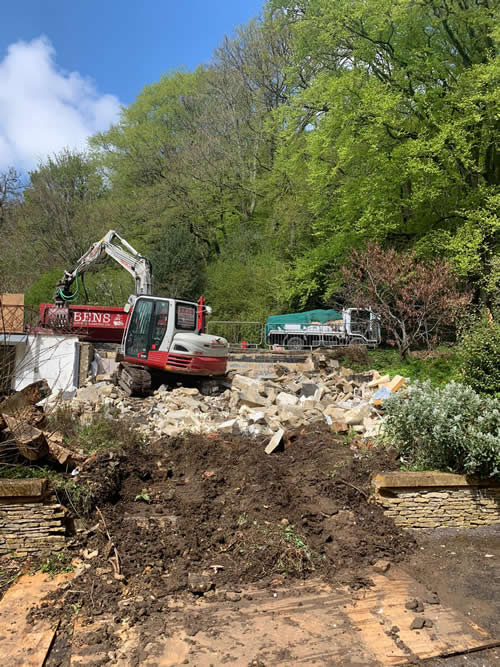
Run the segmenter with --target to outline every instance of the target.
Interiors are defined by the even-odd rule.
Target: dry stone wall
[[[25,555],[58,550],[64,547],[66,529],[65,508],[54,502],[52,496],[48,495],[46,481],[42,479],[27,479],[25,480],[0,480],[0,555],[14,553],[18,555]]]
[[[470,478],[461,475],[427,472],[395,472],[376,475],[373,480],[376,501],[385,507],[385,514],[391,517],[397,525],[410,529],[419,530],[446,527],[467,528],[485,525],[500,524],[500,483]]]

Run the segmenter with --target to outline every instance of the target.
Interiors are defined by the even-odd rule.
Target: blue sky
[[[131,0],[24,0],[20,2],[3,2],[0,26],[0,170],[11,164],[27,169],[46,154],[67,146],[82,146],[83,136],[104,128],[117,118],[120,104],[129,104],[145,85],[157,80],[171,69],[182,66],[191,68],[210,59],[213,50],[225,35],[260,12],[264,0],[160,0],[154,2]]]

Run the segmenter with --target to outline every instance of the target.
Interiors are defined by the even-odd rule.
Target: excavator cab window
[[[139,298],[135,305],[127,335],[125,346],[125,355],[140,358],[146,358],[149,350],[158,350],[161,344],[167,329],[169,305],[168,301],[143,298]]]
[[[153,322],[151,342],[151,350],[158,350],[162,342],[167,329],[169,305],[167,301],[155,301],[155,310]]]

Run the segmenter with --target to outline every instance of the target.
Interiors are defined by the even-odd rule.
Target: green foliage
[[[420,469],[441,470],[487,477],[500,477],[500,400],[479,395],[472,388],[454,382],[434,389],[429,381],[422,384],[417,382],[406,392],[397,392],[384,402],[386,417],[384,432],[389,441],[396,446],[405,465]]]
[[[154,271],[154,277],[155,293],[159,295],[163,294],[174,297],[197,300],[203,291],[204,279],[204,259],[202,249],[194,236],[185,225],[175,223],[164,226],[157,241],[153,246],[150,255]]]
[[[41,564],[40,569],[41,572],[48,573],[52,580],[57,574],[70,572],[74,569],[71,563],[71,557],[67,552],[63,551],[62,552],[58,552],[50,556]]]
[[[121,448],[125,444],[133,446],[142,446],[144,442],[143,436],[139,433],[133,420],[121,419],[114,419],[108,414],[104,410],[93,414],[90,423],[82,424],[74,417],[70,408],[64,406],[59,408],[49,416],[49,422],[52,429],[62,433],[66,441],[83,450],[89,454],[96,451]]]
[[[79,483],[69,479],[59,477],[55,477],[52,481],[52,486],[56,493],[60,503],[67,507],[78,516],[89,517],[94,506],[95,499],[91,488],[84,483]]]
[[[151,504],[151,500],[150,496],[144,488],[140,493],[135,496],[134,501],[136,502],[141,501],[146,502],[147,504]]]
[[[485,314],[478,320],[463,328],[460,344],[458,348],[458,354],[461,366],[461,373],[462,381],[478,392],[500,396],[500,320],[492,318]]]
[[[41,274],[25,293],[25,305],[31,305],[35,308],[39,306],[42,303],[53,303],[55,290],[57,281],[63,276],[63,269],[57,267]]]
[[[235,252],[212,263],[207,269],[207,299],[215,305],[213,319],[222,320],[240,320],[264,322],[270,313],[283,311],[285,303],[283,293],[286,269],[282,261],[274,256],[274,252],[268,247],[256,252],[249,250],[242,246],[239,252]]]
[[[401,359],[397,350],[384,348],[368,351],[366,362],[352,361],[347,355],[344,364],[356,371],[363,372],[374,368],[383,375],[388,374],[392,377],[398,375],[423,382],[429,379],[434,386],[442,385],[460,378],[460,367],[458,358],[455,348],[441,346],[431,352],[422,353],[418,352],[411,353],[405,360]]]
[[[491,306],[498,298],[500,282],[499,233],[500,175],[498,141],[500,58],[499,0],[460,2],[391,0],[268,0],[262,17],[238,28],[232,38],[225,38],[210,63],[193,71],[172,71],[140,92],[113,127],[91,138],[92,153],[65,151],[43,160],[33,172],[23,200],[17,198],[2,226],[3,256],[0,279],[13,292],[37,283],[29,294],[29,303],[50,299],[52,277],[39,275],[56,267],[69,268],[108,228],[115,228],[143,254],[152,258],[156,293],[194,297],[205,291],[218,319],[265,319],[269,314],[327,305],[342,287],[341,270],[351,247],[364,248],[371,240],[396,250],[413,249],[419,259],[447,258],[459,278],[474,285],[476,298]],[[89,297],[92,303],[124,303],[130,290],[129,277],[108,269],[88,277]]]
[[[49,478],[55,475],[54,471],[46,466],[38,467],[40,466],[30,466],[16,465],[12,466],[8,465],[0,465],[0,478],[11,479],[34,478]]]
[[[6,466],[0,466],[0,478],[11,479],[37,478],[48,479],[50,486],[55,492],[60,503],[68,508],[79,516],[89,516],[92,509],[94,501],[92,491],[86,484],[78,482],[62,474],[47,466]]]

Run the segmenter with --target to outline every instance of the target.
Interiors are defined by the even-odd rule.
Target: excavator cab
[[[129,390],[139,393],[139,389],[135,389],[136,377],[144,387],[145,379],[145,371],[152,375],[167,373],[205,377],[222,376],[226,372],[228,353],[228,344],[225,339],[201,333],[199,326],[199,309],[202,305],[188,301],[148,296],[137,296],[122,342],[121,359],[122,375],[129,375],[122,386],[126,385]]]
[[[125,334],[124,347],[125,356],[141,359],[147,359],[149,351],[158,351],[162,345],[168,326],[169,300],[149,298],[142,298],[137,300],[131,316],[130,322]]]

